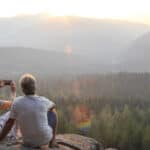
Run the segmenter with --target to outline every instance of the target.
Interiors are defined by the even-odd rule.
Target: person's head
[[[24,94],[27,95],[34,95],[35,94],[36,86],[36,79],[33,75],[29,74],[25,74],[21,76],[20,81],[20,85]]]

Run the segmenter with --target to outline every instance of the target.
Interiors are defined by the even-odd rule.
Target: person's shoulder
[[[43,102],[47,103],[46,104],[51,106],[51,107],[55,106],[55,103],[51,100],[43,96],[40,96]]]
[[[24,97],[23,96],[19,96],[15,98],[13,102],[13,104],[16,104],[20,102]]]
[[[23,99],[25,97],[23,96],[19,96],[15,98],[14,101],[18,101]]]
[[[40,96],[41,100],[47,102],[51,101],[51,100],[43,96]]]

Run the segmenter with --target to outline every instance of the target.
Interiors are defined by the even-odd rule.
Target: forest
[[[59,117],[59,122],[58,133],[76,133],[94,138],[100,142],[106,147],[114,147],[120,150],[150,150],[150,73],[117,73],[115,74],[103,74],[87,75],[83,75],[68,77],[53,78],[48,76],[42,77],[37,77],[38,81],[38,89],[37,94],[45,96],[52,100],[56,103]],[[0,92],[2,98],[9,95],[9,89],[2,89]],[[22,95],[18,87],[18,95]]]

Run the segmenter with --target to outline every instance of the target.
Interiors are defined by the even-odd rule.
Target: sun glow
[[[46,13],[50,15],[57,16],[77,16],[88,17],[103,18],[122,19],[126,19],[131,21],[148,22],[149,22],[150,18],[150,11],[149,7],[150,5],[150,1],[148,0],[4,0],[0,0],[0,17],[9,17],[18,15],[23,14],[29,14]]]
[[[149,11],[150,1],[148,0],[44,0],[45,6],[46,7],[42,10],[50,14],[57,16],[67,16],[65,15],[76,16],[90,17],[101,18],[107,18],[124,19],[129,18],[133,19],[144,18],[142,17],[146,15],[145,14],[149,15],[149,19],[150,17],[150,9]]]
[[[44,10],[46,12],[51,15],[58,16],[62,16],[71,15],[72,13],[72,5],[70,5],[70,1],[66,0],[61,0],[63,1],[57,0],[52,1],[46,0],[45,1],[45,5],[46,3]]]
[[[69,45],[68,44],[65,48],[64,53],[65,51],[65,55],[66,53],[69,57],[73,52],[73,50],[71,46]]]

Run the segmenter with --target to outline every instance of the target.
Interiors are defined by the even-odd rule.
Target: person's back
[[[42,97],[34,95],[27,95],[29,96],[18,97],[14,102],[11,113],[10,117],[13,118],[15,118],[18,122],[23,138],[24,144],[28,146],[32,146],[34,147],[46,144],[50,143],[49,142],[51,138],[52,140],[52,130],[51,128],[48,124],[47,113],[51,107],[52,108],[54,105],[55,104],[44,97]]]
[[[55,137],[57,126],[57,115],[55,112],[55,104],[47,98],[38,96],[35,95],[36,87],[36,80],[33,75],[28,74],[26,74],[21,77],[20,82],[21,87],[24,94],[24,96],[16,98],[13,103],[12,106],[10,113],[10,116],[8,120],[4,126],[1,133],[0,134],[0,141],[4,139],[11,129],[17,120],[17,123],[21,131],[22,136],[24,145],[31,147],[39,147],[52,146],[53,143],[55,139]],[[49,123],[49,112],[52,112],[56,114],[55,116],[56,118],[54,125],[54,128],[52,122]],[[52,131],[51,125],[52,124],[53,129]]]
[[[55,145],[55,138],[57,127],[58,117],[57,119],[57,114],[54,103],[48,99],[44,97],[42,97],[35,95],[36,87],[36,81],[35,77],[30,74],[26,74],[21,77],[20,81],[20,85],[24,94],[25,95],[21,97],[17,97],[14,101],[11,108],[10,115],[8,119],[2,128],[2,130],[0,133],[0,141],[4,139],[16,122],[18,124],[16,125],[20,128],[23,141],[24,145],[31,147],[46,148],[50,147],[54,145]],[[16,89],[15,84],[13,84],[12,87],[13,91]],[[2,107],[3,105],[5,103],[2,103]]]

